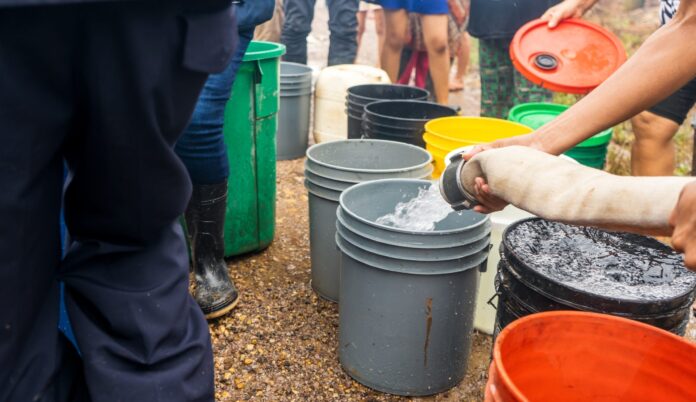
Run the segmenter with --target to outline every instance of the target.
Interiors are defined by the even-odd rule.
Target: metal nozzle
[[[461,175],[461,171],[467,161],[461,157],[461,154],[455,154],[450,159],[450,164],[447,166],[440,179],[440,192],[444,200],[449,203],[453,209],[458,211],[471,209],[478,204],[477,200],[463,188],[459,179]]]

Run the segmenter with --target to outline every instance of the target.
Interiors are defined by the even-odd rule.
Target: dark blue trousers
[[[357,50],[357,15],[359,0],[326,0],[329,13],[330,44],[328,58],[328,65],[351,64],[355,61]],[[307,37],[311,31],[311,27],[314,14],[315,0],[284,0],[284,7],[285,19],[282,31],[281,42],[288,48],[283,59],[286,61],[307,64]]]
[[[236,29],[233,16],[225,2],[126,2],[0,9],[0,247],[0,401],[213,401],[212,351],[207,325],[198,307],[188,293],[188,259],[179,219],[189,200],[191,186],[186,170],[172,148],[188,121],[207,74],[225,69],[233,50]],[[81,361],[58,331],[58,280],[64,281],[66,304],[82,356]],[[65,217],[71,240],[62,263],[59,234],[59,222],[64,158],[70,170],[65,197]],[[205,4],[193,11],[189,5]]]

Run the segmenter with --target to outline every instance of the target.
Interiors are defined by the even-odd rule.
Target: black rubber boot
[[[223,233],[227,195],[227,182],[211,185],[194,185],[192,197],[185,215],[190,241],[192,256],[192,267],[195,278],[195,286],[194,297],[207,319],[213,319],[224,315],[235,307],[239,298],[237,290],[229,276],[227,264],[224,260],[224,248]]]

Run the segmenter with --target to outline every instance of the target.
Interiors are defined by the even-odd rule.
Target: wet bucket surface
[[[443,117],[458,115],[455,109],[432,102],[418,101],[389,100],[370,103],[365,106],[363,118],[363,134],[365,138],[382,139],[409,143],[425,148],[425,143],[422,137],[424,130],[424,125],[430,120]]]
[[[684,402],[696,400],[696,346],[672,334],[638,322],[611,316],[581,312],[549,312],[529,316],[514,322],[502,332],[495,343],[485,402],[623,401]]]
[[[309,193],[310,246],[312,279],[312,287],[323,298],[333,301],[339,301],[339,275],[340,255],[335,245],[336,225],[336,212],[341,193],[352,185],[366,181],[396,177],[424,179],[430,178],[432,171],[432,157],[423,149],[410,145],[378,140],[344,140],[313,145],[307,152],[307,160],[305,166],[305,184]]]
[[[356,139],[362,137],[362,123],[364,108],[367,104],[377,101],[384,100],[426,100],[430,93],[423,89],[404,85],[392,84],[365,84],[351,87],[347,90],[346,105],[346,110],[348,117],[348,139]]]
[[[683,333],[689,318],[696,285],[696,274],[684,268],[682,257],[667,246],[645,236],[607,232],[595,229],[562,224],[535,218],[517,222],[506,230],[501,250],[501,262],[499,266],[499,288],[500,300],[496,325],[502,329],[511,321],[521,316],[544,310],[575,309],[619,315],[651,324],[676,333]]]
[[[421,180],[391,179],[358,184],[345,191],[341,197],[336,241],[341,251],[341,270],[339,316],[339,358],[342,366],[349,375],[364,385],[380,391],[401,395],[429,395],[444,391],[458,384],[465,375],[470,347],[479,271],[485,266],[490,238],[490,224],[488,217],[471,211],[451,212],[430,231],[422,232],[403,229],[378,223],[379,218],[394,211],[396,205],[416,197],[421,189],[428,189],[433,183]]]

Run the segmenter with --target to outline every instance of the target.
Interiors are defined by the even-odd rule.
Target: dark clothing
[[[525,78],[515,69],[509,56],[510,39],[481,39],[479,43],[479,52],[481,95],[481,106],[480,115],[484,117],[493,117],[507,120],[509,111],[515,105],[532,102],[552,102],[552,92],[534,84]]]
[[[468,28],[468,32],[473,36],[480,39],[491,39],[506,38],[511,39],[519,28],[531,20],[541,17],[546,10],[550,7],[558,4],[561,0],[471,0],[470,13],[470,19]]]
[[[176,145],[175,150],[185,165],[193,184],[210,185],[218,183],[226,180],[230,174],[228,157],[223,132],[225,110],[231,94],[237,71],[240,66],[245,52],[254,34],[254,28],[239,31],[239,43],[232,61],[222,73],[210,75],[205,84],[197,103],[192,117],[184,133]],[[249,105],[239,105],[244,108]]]
[[[235,38],[234,16],[228,7],[217,13],[183,12],[184,1],[133,2],[0,9],[0,173],[0,297],[0,401],[65,401],[86,400],[99,401],[213,401],[212,353],[207,323],[188,291],[188,257],[179,219],[189,200],[191,185],[184,167],[172,148],[186,125],[206,76],[227,66]],[[58,283],[65,282],[65,300],[82,358],[80,362],[58,331]],[[64,158],[70,170],[65,197],[65,217],[71,239],[61,263],[59,224]]]
[[[683,124],[689,112],[696,103],[696,79],[694,79],[681,88],[664,100],[652,107],[648,109],[650,112],[673,121],[679,125]]]
[[[329,19],[330,41],[328,59],[328,65],[351,64],[355,61],[357,50],[357,16],[359,0],[326,0],[329,13]],[[281,42],[288,48],[283,60],[303,64],[307,64],[307,37],[311,31],[311,27],[314,14],[315,0],[285,0],[284,4],[285,20],[281,37]]]
[[[252,39],[256,25],[265,22],[272,17],[275,5],[275,0],[257,0],[253,2],[249,1],[235,7],[238,26],[239,43],[231,61],[223,72],[210,75],[205,84],[197,103],[189,125],[176,145],[175,151],[183,161],[194,184],[207,185],[217,184],[226,180],[229,175],[229,164],[223,131],[225,108],[230,98],[237,71],[241,64],[248,46]],[[236,105],[241,108],[249,105]]]

